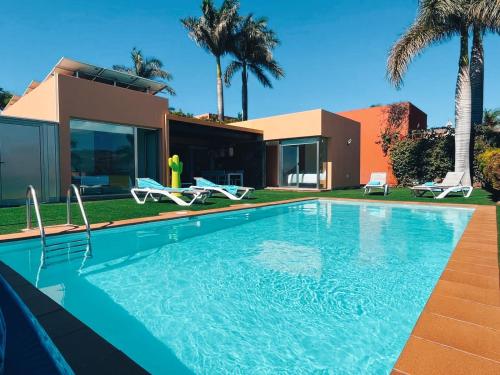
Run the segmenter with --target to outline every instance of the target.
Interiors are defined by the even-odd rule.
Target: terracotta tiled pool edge
[[[496,206],[474,206],[475,210],[463,235],[450,257],[449,261],[420,316],[394,368],[394,374],[500,374],[500,297],[496,213]]]

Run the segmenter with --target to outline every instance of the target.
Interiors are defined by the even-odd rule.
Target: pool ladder
[[[35,189],[32,185],[28,185],[26,193],[26,215],[27,223],[26,230],[32,230],[32,217],[31,208],[32,202],[34,208],[40,234],[41,244],[42,249],[41,256],[41,267],[45,268],[49,259],[58,258],[60,261],[62,256],[70,257],[73,254],[82,254],[87,258],[92,256],[91,237],[91,232],[90,227],[83,205],[80,194],[76,185],[71,184],[67,191],[66,207],[67,215],[67,220],[66,225],[72,225],[71,208],[71,198],[74,193],[86,228],[86,237],[72,240],[52,243],[48,242],[46,237],[45,230],[41,216],[40,209]]]

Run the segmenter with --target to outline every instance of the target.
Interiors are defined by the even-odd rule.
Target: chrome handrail
[[[67,209],[67,225],[72,225],[71,205],[71,201],[72,193],[74,193],[78,203],[83,220],[86,228],[87,236],[89,243],[89,248],[90,250],[88,256],[91,256],[90,240],[91,232],[90,227],[83,205],[79,191],[75,184],[71,184],[67,191],[67,197],[66,201]]]
[[[36,217],[38,224],[42,245],[44,248],[46,244],[45,237],[45,232],[40,212],[36,192],[32,185],[28,185],[26,192],[26,215],[27,223],[26,230],[33,230],[31,222],[31,202],[33,199],[33,204],[35,211]]]

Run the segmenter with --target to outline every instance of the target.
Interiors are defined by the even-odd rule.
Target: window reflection
[[[80,187],[81,193],[86,195],[127,193],[132,185],[135,177],[134,138],[134,128],[126,126],[72,119],[70,123],[71,133],[71,156],[72,182]]]

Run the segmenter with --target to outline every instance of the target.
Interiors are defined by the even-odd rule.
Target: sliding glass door
[[[280,186],[284,187],[305,188],[324,188],[326,184],[325,164],[326,154],[326,139],[315,137],[313,138],[307,138],[281,141],[280,146]]]
[[[152,130],[129,126],[75,119],[71,119],[70,123],[71,135],[71,164],[72,182],[80,187],[81,193],[86,195],[115,194],[127,194],[135,183],[135,177],[145,177],[158,178],[158,161],[159,143],[158,130]]]
[[[295,145],[289,145],[287,146],[282,146],[281,149],[281,186],[288,187],[296,187],[298,182],[297,175],[298,177],[298,147]]]

